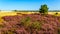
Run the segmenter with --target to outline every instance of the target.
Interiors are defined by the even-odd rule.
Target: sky
[[[60,10],[60,0],[0,0],[0,10],[39,10],[40,6],[44,4],[48,4],[47,5],[50,11],[51,10]]]

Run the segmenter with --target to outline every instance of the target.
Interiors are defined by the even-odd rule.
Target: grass
[[[12,15],[10,16],[17,15],[17,13],[28,14],[35,13],[37,12],[0,12],[0,17],[4,16],[8,16]],[[56,15],[54,14],[57,12],[48,12],[48,14]],[[57,11],[58,15],[60,15],[60,12],[58,12]],[[38,11],[37,13],[39,13]]]
[[[48,14],[55,15],[56,12],[52,12],[48,12]],[[59,14],[56,16],[60,16],[60,12],[57,12]]]
[[[40,13],[38,12],[0,12],[0,17],[6,16],[10,16],[17,15],[17,13],[22,13],[18,15],[25,14],[29,14],[36,13]],[[48,14],[55,15],[57,13],[55,12],[48,12]],[[60,12],[56,12],[58,13],[58,16],[60,16]]]
[[[12,15],[17,15],[17,13],[28,14],[35,13],[33,12],[0,12],[0,17],[5,16],[11,16],[9,15],[14,16]]]

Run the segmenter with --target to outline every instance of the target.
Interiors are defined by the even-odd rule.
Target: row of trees
[[[39,8],[39,12],[44,14],[48,14],[48,8],[46,4],[42,5],[41,4],[41,8]],[[18,10],[12,10],[16,12]]]
[[[48,14],[48,8],[46,4],[42,5],[41,4],[41,8],[39,8],[39,12],[44,14]],[[15,12],[17,12],[17,10],[12,10]]]

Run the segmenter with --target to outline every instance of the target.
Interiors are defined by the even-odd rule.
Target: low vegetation
[[[40,30],[42,24],[40,22],[36,21],[31,24],[31,28],[35,29]]]
[[[57,34],[58,29],[60,25],[60,23],[58,19],[59,19],[60,17],[58,18],[58,16],[48,15],[50,14],[43,16],[41,15],[43,14],[24,14],[21,16],[17,15],[13,16],[5,16],[1,18],[4,19],[5,22],[3,22],[4,26],[3,28],[2,26],[1,32],[5,31],[3,32],[9,31],[6,33],[10,34],[10,32],[11,30],[12,32],[11,33],[14,34],[14,33],[17,34],[15,33],[20,34],[24,34],[22,33],[28,34],[32,34],[30,33],[34,34],[32,33],[37,34],[35,33],[41,34],[39,33],[43,34],[46,33],[44,34],[49,34],[54,33],[52,34]],[[7,20],[7,18],[8,18],[8,19]],[[12,29],[13,28],[15,29]],[[58,33],[59,33],[59,32],[58,31]]]
[[[29,27],[31,25],[30,22],[31,21],[30,17],[25,17],[27,18],[22,18],[21,20],[21,24],[26,27]]]

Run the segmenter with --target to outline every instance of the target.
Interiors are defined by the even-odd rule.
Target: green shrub
[[[57,16],[58,14],[56,11],[55,15]]]
[[[2,32],[2,34],[14,34],[14,32],[10,31],[6,31]]]
[[[30,17],[25,17],[27,18],[23,18],[21,21],[21,24],[26,27],[30,26]]]
[[[60,29],[58,29],[58,34],[60,34]]]
[[[6,32],[9,34],[14,34],[14,32],[10,31]]]
[[[1,24],[0,23],[0,28],[3,28],[5,26]]]
[[[36,21],[33,23],[32,23],[31,27],[35,29],[40,30],[42,24],[40,22]]]

